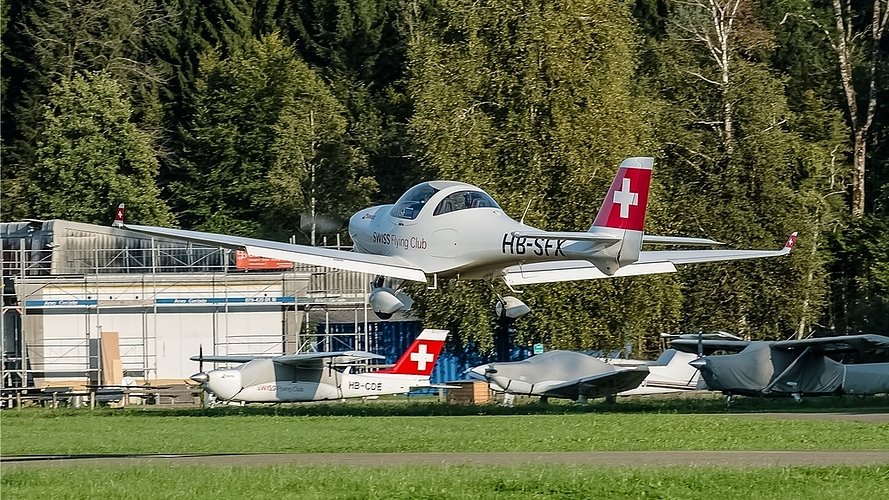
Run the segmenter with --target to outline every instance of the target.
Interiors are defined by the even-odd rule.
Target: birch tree
[[[786,13],[782,24],[792,17],[811,23],[822,31],[836,57],[838,72],[848,114],[849,128],[852,145],[852,189],[851,212],[854,217],[860,217],[865,213],[866,205],[867,151],[869,134],[878,106],[880,64],[882,60],[881,42],[889,17],[889,0],[874,0],[870,6],[870,15],[868,20],[867,9],[853,4],[851,0],[831,0],[833,22],[827,22],[817,16],[817,11],[806,14],[795,12]]]
[[[865,192],[867,147],[868,133],[873,122],[877,107],[877,77],[878,66],[881,56],[880,44],[889,16],[888,0],[873,0],[871,23],[859,32],[854,29],[854,17],[857,13],[852,9],[850,0],[832,0],[834,13],[835,29],[834,34],[827,33],[831,44],[837,55],[840,77],[849,114],[850,128],[853,144],[852,215],[858,217],[865,213]],[[853,58],[858,51],[870,53],[862,55],[865,60],[866,75],[864,80],[866,88],[866,104],[860,107],[853,74]],[[871,40],[866,39],[869,31]]]

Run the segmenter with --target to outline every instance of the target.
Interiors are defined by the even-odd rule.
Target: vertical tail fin
[[[124,203],[120,203],[118,208],[116,212],[115,218],[111,226],[120,228],[124,227],[124,219],[125,207]]]
[[[620,268],[638,261],[641,250],[645,218],[652,174],[653,158],[647,157],[626,158],[621,164],[592,226],[589,231],[602,231],[610,233],[621,238],[620,242],[605,250],[592,261],[604,274],[613,275]]]
[[[643,231],[651,179],[653,163],[653,158],[647,157],[626,158],[620,166],[591,229],[596,228],[605,228],[636,231]]]
[[[449,330],[424,329],[398,360],[393,368],[378,371],[377,373],[386,373],[425,376],[430,376],[444,344]]]

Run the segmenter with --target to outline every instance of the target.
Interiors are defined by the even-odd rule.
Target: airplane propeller
[[[698,336],[697,350],[697,354],[698,358],[704,357],[703,356],[703,336],[702,329],[699,329]]]
[[[314,225],[315,231],[322,234],[337,233],[346,226],[347,220],[340,217],[330,215],[316,214],[314,216],[309,213],[300,213],[300,231],[311,231]]]
[[[192,376],[191,379],[197,382],[201,385],[200,398],[201,408],[205,407],[206,403],[205,393],[204,388],[204,384],[208,379],[208,375],[204,372],[203,367],[204,358],[202,344],[199,344],[199,353],[198,357],[199,369],[198,373]]]

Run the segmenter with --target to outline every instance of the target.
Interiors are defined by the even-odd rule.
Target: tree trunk
[[[853,140],[854,140],[853,159],[852,192],[852,215],[855,217],[860,217],[864,214],[865,208],[865,184],[866,162],[867,132],[866,128],[862,127],[854,131]]]

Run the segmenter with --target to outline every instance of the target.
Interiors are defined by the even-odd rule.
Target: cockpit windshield
[[[394,217],[405,219],[415,219],[423,208],[428,200],[440,190],[434,188],[427,183],[423,183],[412,188],[406,192],[402,196],[396,203],[390,213]]]
[[[475,190],[464,190],[452,193],[443,199],[436,208],[433,215],[439,215],[459,210],[474,208],[490,207],[499,209],[498,204],[487,194],[483,192]]]

